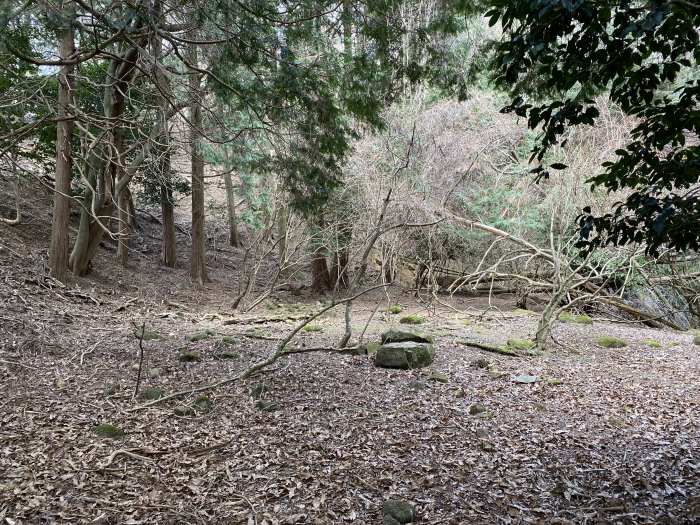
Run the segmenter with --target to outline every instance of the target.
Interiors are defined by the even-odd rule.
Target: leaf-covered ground
[[[483,317],[478,303],[455,302],[461,314],[446,308],[423,310],[411,296],[391,289],[392,298],[368,297],[357,305],[355,320],[359,331],[379,300],[405,306],[401,315],[379,310],[369,327],[367,339],[374,340],[407,313],[418,313],[428,320],[417,329],[436,335],[438,351],[432,370],[392,371],[375,368],[371,357],[320,353],[298,355],[276,363],[268,373],[212,391],[202,409],[187,415],[198,395],[132,412],[143,400],[132,400],[139,355],[134,323],[160,336],[145,342],[142,390],[157,387],[168,393],[231,376],[268,354],[295,323],[281,319],[317,309],[316,299],[284,296],[260,306],[253,314],[266,322],[223,324],[241,315],[229,311],[235,290],[223,251],[211,265],[215,283],[198,291],[188,284],[185,269],[172,270],[156,267],[157,248],[146,242],[129,270],[106,263],[114,254],[102,252],[94,274],[63,289],[43,277],[43,253],[27,240],[41,237],[42,221],[18,229],[3,228],[0,271],[0,523],[86,523],[379,524],[383,500],[396,497],[415,504],[419,524],[526,523],[559,524],[630,523],[700,523],[700,430],[697,423],[700,398],[700,347],[693,345],[693,335],[597,320],[591,325],[559,324],[554,335],[565,347],[553,347],[550,354],[513,358],[465,346],[464,341],[500,342],[531,336],[537,319],[524,312],[491,310]],[[298,346],[334,344],[342,330],[342,312],[335,312],[298,337]],[[626,339],[628,347],[603,349],[594,342],[603,335]],[[112,424],[125,434],[117,438],[101,437],[95,430],[100,424]],[[180,362],[183,351],[199,352],[201,361]],[[448,375],[447,384],[429,379],[433,370]],[[521,375],[536,376],[534,384],[513,381]],[[250,396],[255,387],[263,393],[259,401]],[[198,341],[188,340],[203,331],[206,335]]]

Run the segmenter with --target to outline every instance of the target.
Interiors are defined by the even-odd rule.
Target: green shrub
[[[417,325],[422,324],[425,322],[424,318],[416,314],[412,314],[405,316],[400,319],[400,323],[403,324]]]
[[[393,314],[398,314],[402,312],[403,308],[399,305],[391,305],[387,310],[388,313]]]
[[[625,341],[615,337],[609,336],[603,336],[597,339],[597,344],[602,347],[607,348],[621,348],[627,346],[627,344]]]

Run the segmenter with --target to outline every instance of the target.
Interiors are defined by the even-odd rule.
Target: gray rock
[[[434,358],[435,350],[433,344],[405,341],[407,342],[397,342],[385,344],[379,347],[375,359],[375,365],[379,367],[399,369],[411,369],[424,367],[430,365]]]
[[[383,509],[384,523],[393,523],[395,522],[401,524],[411,523],[415,517],[415,511],[413,505],[403,500],[388,500],[384,502]],[[392,522],[391,520],[387,521],[387,517],[395,520]]]

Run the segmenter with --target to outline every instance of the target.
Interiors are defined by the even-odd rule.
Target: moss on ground
[[[165,396],[165,393],[163,389],[158,387],[151,387],[144,390],[141,395],[141,398],[145,400],[153,400],[158,399]]]
[[[535,347],[535,343],[531,340],[525,339],[520,339],[515,338],[507,340],[506,346],[512,349],[517,350],[530,350]]]
[[[422,324],[425,322],[424,318],[416,314],[412,314],[405,316],[400,319],[400,323],[402,324],[417,325]]]
[[[100,437],[113,439],[116,438],[123,437],[126,433],[121,429],[113,424],[104,423],[96,426],[91,430]]]
[[[609,336],[602,336],[597,339],[597,344],[602,347],[607,348],[619,348],[626,347],[627,343],[623,340],[615,337]]]
[[[322,326],[314,324],[306,324],[302,329],[302,331],[309,333],[313,333],[322,332],[325,330]]]
[[[593,319],[587,315],[581,314],[577,315],[570,312],[565,311],[560,313],[559,318],[560,321],[567,323],[584,324],[588,325],[593,324]]]
[[[645,345],[652,348],[661,348],[662,344],[657,340],[653,339],[646,339],[644,342]]]
[[[179,361],[184,362],[197,362],[201,361],[201,355],[199,352],[189,351],[185,351],[179,354]]]
[[[221,338],[221,342],[225,344],[231,345],[236,343],[236,341],[234,337],[230,336],[224,336]]]
[[[393,314],[398,314],[402,312],[403,310],[403,308],[399,305],[391,305],[387,310],[388,313]]]
[[[146,329],[141,329],[144,327],[139,327],[133,331],[133,335],[138,339],[142,339],[145,341],[159,340],[163,337],[158,333],[152,330]]]
[[[202,331],[192,334],[187,337],[190,342],[195,342],[205,340],[210,338],[216,335],[215,330],[207,329]]]

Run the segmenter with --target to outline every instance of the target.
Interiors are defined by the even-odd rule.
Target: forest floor
[[[211,391],[202,410],[179,416],[199,397],[195,394],[133,412],[144,400],[132,399],[139,359],[134,327],[144,324],[159,337],[145,341],[144,376],[140,390],[157,387],[168,393],[230,377],[269,354],[298,321],[291,319],[320,308],[319,297],[281,292],[245,316],[230,309],[238,288],[232,276],[242,252],[223,247],[209,253],[212,282],[202,289],[190,286],[185,263],[173,270],[158,265],[157,229],[148,224],[135,242],[135,257],[127,270],[115,265],[113,249],[101,249],[92,274],[61,288],[44,275],[49,215],[38,208],[27,210],[28,223],[13,227],[0,224],[0,524],[81,523],[380,524],[385,499],[405,499],[417,507],[416,524],[530,523],[553,524],[634,523],[700,523],[700,350],[689,333],[664,331],[596,318],[593,324],[560,323],[554,331],[558,345],[545,354],[517,358],[490,353],[462,344],[466,341],[503,343],[509,338],[532,338],[537,317],[501,302],[489,310],[481,298],[445,299],[447,306],[425,306],[399,287],[375,292],[357,301],[354,321],[359,332],[379,302],[383,303],[369,324],[366,339],[372,341],[409,312],[426,317],[417,330],[435,335],[438,351],[431,369],[405,371],[376,368],[371,356],[318,353],[299,354],[275,363],[273,371]],[[341,309],[334,310],[299,335],[295,344],[309,347],[335,344],[343,330]],[[622,337],[629,345],[615,350],[598,347],[597,336]],[[97,424],[114,424],[126,434],[113,440],[96,434]],[[202,360],[186,363],[178,360],[183,351],[199,352]],[[385,311],[390,304],[400,304],[404,311],[396,316]],[[520,375],[538,376],[535,383],[517,383]],[[256,386],[263,391],[261,405],[250,394]],[[447,375],[447,382],[434,381],[436,371]]]

